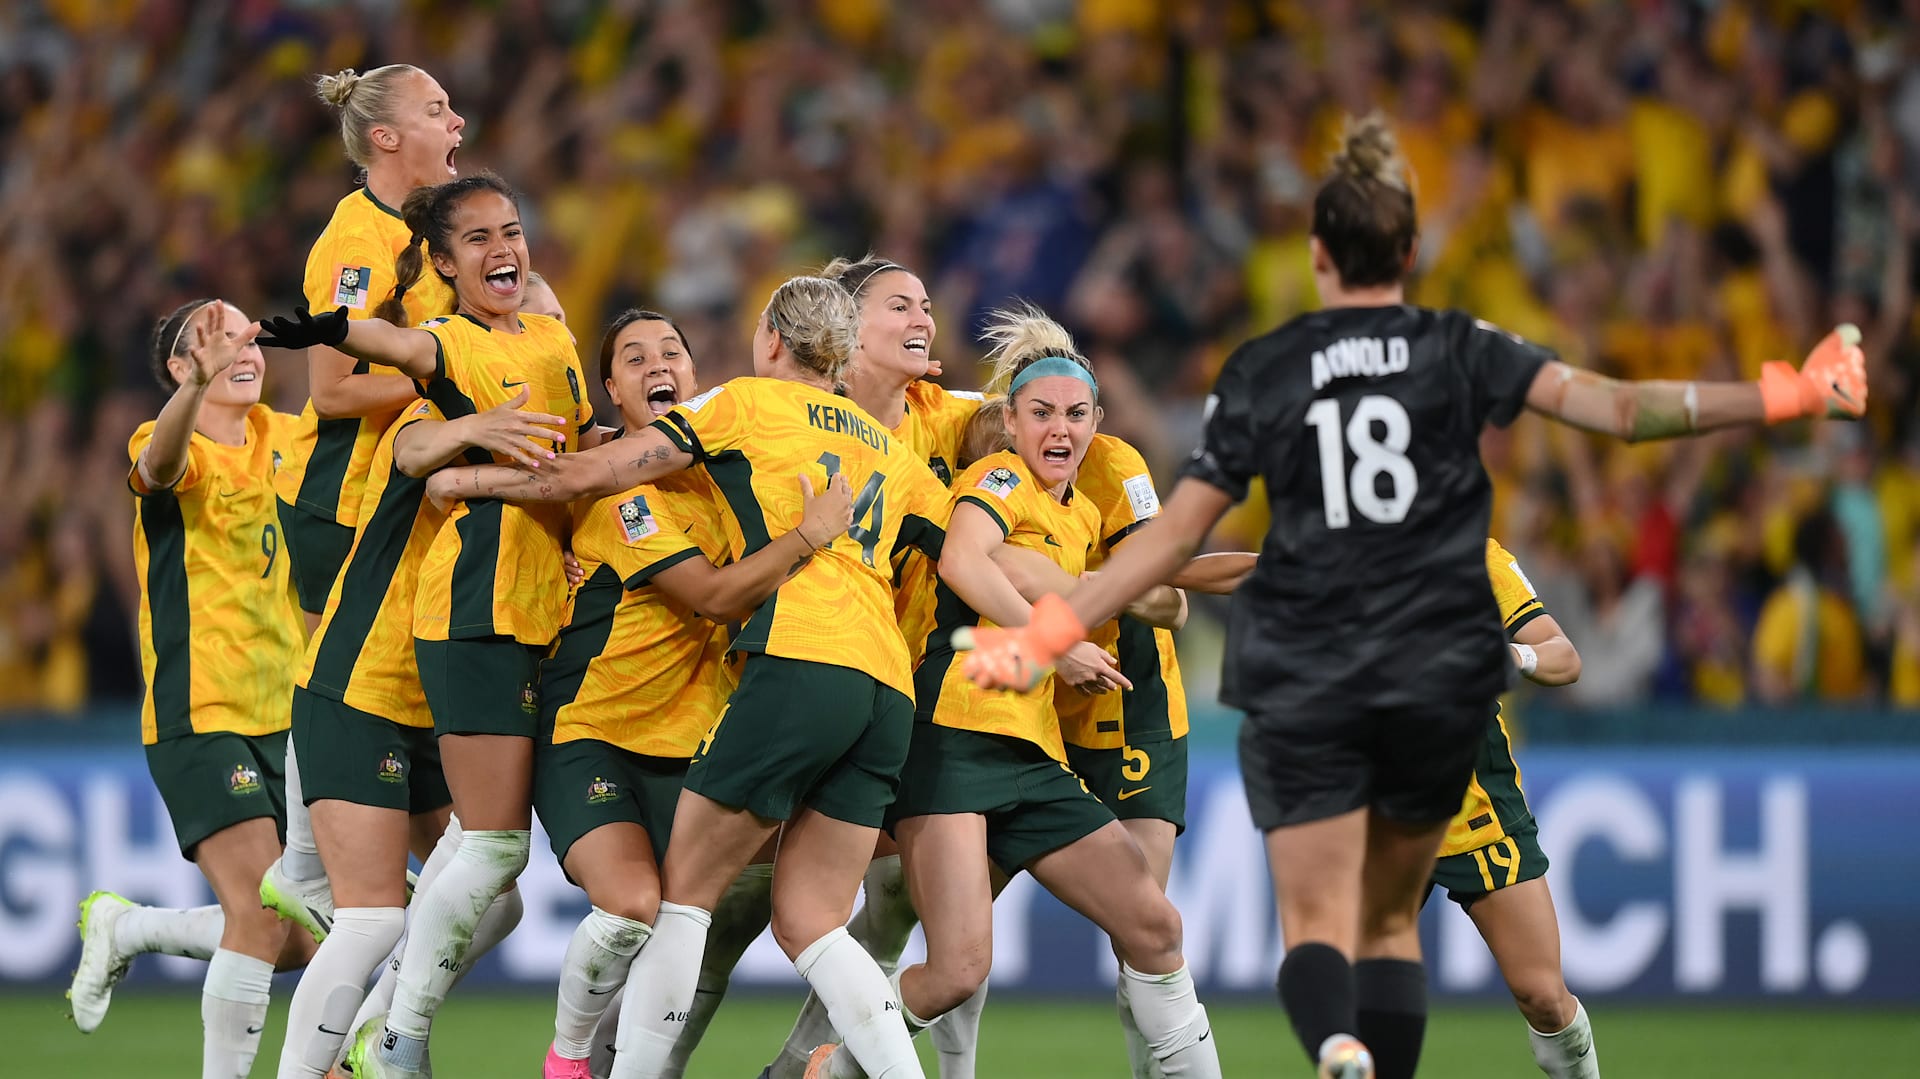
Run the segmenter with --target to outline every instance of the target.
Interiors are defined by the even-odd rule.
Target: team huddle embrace
[[[978,394],[941,387],[932,300],[911,269],[871,255],[789,279],[767,297],[748,342],[689,341],[669,312],[628,309],[603,328],[596,372],[583,368],[560,301],[531,267],[517,193],[497,176],[454,171],[463,122],[430,74],[401,64],[319,80],[366,183],[342,199],[308,257],[303,306],[257,322],[217,298],[186,303],[155,326],[152,361],[169,403],[130,440],[147,756],[184,854],[205,872],[218,906],[161,911],[97,891],[84,902],[72,1014],[91,1032],[134,956],[153,951],[205,958],[203,1077],[250,1073],[275,971],[302,968],[276,1073],[283,1079],[427,1076],[430,1024],[464,973],[515,927],[536,812],[564,871],[592,902],[563,959],[546,1077],[683,1075],[747,945],[766,928],[812,989],[770,1077],[922,1077],[913,1039],[925,1030],[947,1079],[970,1078],[989,976],[993,897],[1022,871],[1110,935],[1119,966],[1116,1006],[1134,1076],[1220,1076],[1219,1052],[1181,951],[1181,917],[1164,893],[1185,810],[1188,716],[1173,640],[1193,590],[1235,595],[1223,699],[1248,713],[1240,752],[1255,823],[1265,831],[1288,951],[1278,988],[1300,1042],[1325,1077],[1412,1076],[1427,1012],[1414,916],[1436,882],[1482,923],[1550,1075],[1598,1076],[1587,1017],[1560,980],[1545,869],[1495,703],[1515,672],[1553,685],[1578,676],[1578,657],[1488,527],[1478,432],[1530,408],[1590,429],[1643,439],[1861,409],[1866,390],[1856,340],[1840,330],[1798,371],[1782,363],[1757,384],[1625,383],[1590,376],[1465,315],[1407,307],[1398,292],[1416,240],[1411,200],[1385,128],[1359,123],[1315,204],[1314,268],[1326,306],[1242,347],[1222,371],[1201,447],[1165,509],[1141,454],[1100,431],[1099,382],[1067,330],[1031,306],[997,311],[984,332],[994,373]],[[1273,518],[1262,554],[1198,554],[1207,531],[1262,476]],[[260,404],[266,350],[305,350],[313,396],[298,418]],[[701,386],[695,348],[750,348],[754,376]],[[896,966],[914,925],[925,929],[926,961]],[[594,417],[587,380],[603,385],[619,416]]]

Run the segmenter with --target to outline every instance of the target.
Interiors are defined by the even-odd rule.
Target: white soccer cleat
[[[1375,1073],[1374,1062],[1368,1049],[1354,1036],[1336,1033],[1323,1041],[1318,1054],[1317,1079],[1374,1079]]]
[[[109,1007],[112,991],[127,973],[133,956],[121,954],[113,942],[113,926],[124,913],[136,906],[131,901],[108,891],[94,891],[81,902],[79,928],[82,944],[80,960],[68,993],[71,1016],[81,1033],[91,1033],[99,1027]]]
[[[287,876],[282,867],[282,859],[276,858],[262,878],[259,895],[262,907],[275,911],[280,918],[293,922],[308,933],[316,943],[323,942],[330,931],[334,913],[334,905],[329,882],[324,876],[311,881],[296,881]]]

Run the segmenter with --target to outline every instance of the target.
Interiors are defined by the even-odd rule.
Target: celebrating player
[[[350,69],[316,79],[318,96],[339,112],[341,136],[349,158],[364,170],[363,184],[342,199],[307,257],[303,289],[307,303],[317,310],[345,306],[349,318],[364,318],[391,286],[395,257],[417,242],[397,209],[413,190],[444,181],[452,173],[465,122],[429,73],[396,63],[359,74]],[[300,416],[291,453],[276,480],[281,526],[296,591],[312,632],[352,543],[370,463],[382,435],[418,395],[413,382],[390,371],[377,372],[325,345],[307,349],[311,397]],[[297,759],[291,755],[285,765],[289,799],[287,848],[260,883],[260,900],[321,940],[333,917],[333,904],[305,807]],[[437,277],[407,293],[406,325],[451,312],[454,295]]]
[[[197,864],[219,900],[219,910],[165,911],[137,907],[110,893],[94,892],[81,906],[82,957],[70,994],[75,1022],[84,1033],[97,1028],[132,956],[151,950],[210,959],[202,989],[203,1079],[237,1079],[249,1074],[266,1018],[273,972],[302,964],[313,945],[258,905],[259,880],[281,849],[290,672],[298,655],[302,630],[291,594],[273,497],[274,472],[288,450],[293,418],[260,403],[263,365],[254,327],[239,310],[219,300],[196,300],[177,309],[157,325],[150,354],[155,376],[172,394],[157,419],[142,425],[131,438],[129,485],[136,497],[135,562],[142,588],[138,623],[145,690],[141,723],[148,761],[184,856]]]
[[[746,655],[740,682],[688,771],[662,870],[662,901],[652,937],[632,967],[621,1012],[615,1077],[660,1076],[688,1017],[714,904],[766,840],[785,822],[773,878],[774,937],[817,992],[868,1074],[892,1078],[922,1075],[884,974],[844,930],[858,884],[871,858],[885,809],[893,797],[912,722],[906,647],[893,620],[888,564],[897,544],[939,549],[946,491],[919,460],[872,417],[832,391],[853,348],[857,318],[854,302],[839,284],[802,276],[777,288],[756,327],[752,349],[758,378],[736,379],[687,402],[633,437],[529,471],[485,467],[442,471],[432,483],[444,496],[567,501],[612,493],[704,462],[726,503],[731,551],[739,558],[765,547],[776,527],[792,527],[801,517],[797,474],[847,474],[858,488],[853,525],[756,610],[732,645]]]
[[[1678,437],[1725,427],[1862,413],[1868,388],[1856,330],[1844,326],[1818,345],[1801,369],[1770,363],[1757,383],[1618,381],[1566,366],[1546,351],[1463,314],[1407,306],[1401,282],[1416,257],[1417,227],[1405,170],[1382,120],[1351,124],[1331,175],[1316,193],[1310,249],[1324,307],[1244,345],[1230,357],[1210,397],[1204,442],[1163,512],[1068,600],[1037,603],[1029,625],[977,634],[967,670],[980,684],[1026,686],[1054,658],[1187,558],[1255,476],[1265,477],[1272,519],[1256,571],[1236,593],[1222,701],[1250,712],[1239,745],[1252,814],[1265,839],[1288,948],[1278,986],[1299,1040],[1326,1076],[1413,1075],[1426,1022],[1425,979],[1413,926],[1447,822],[1459,810],[1492,706],[1514,667],[1489,594],[1484,557],[1491,489],[1477,454],[1485,423],[1508,424],[1524,405],[1577,427],[1626,439]]]

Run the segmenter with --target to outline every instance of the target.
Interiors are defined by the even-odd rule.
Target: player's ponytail
[[[777,335],[798,364],[836,385],[843,380],[843,373],[852,356],[858,333],[858,306],[852,295],[839,282],[819,276],[800,276],[787,280],[772,293],[763,316],[769,329]]]
[[[1006,396],[1015,379],[1030,365],[1050,357],[1066,359],[1091,373],[1091,364],[1078,349],[1070,333],[1038,307],[1027,302],[1014,307],[999,309],[990,314],[981,335],[991,346],[987,356],[992,368],[986,390],[992,396]]]
[[[1342,148],[1333,158],[1331,172],[1314,197],[1312,234],[1321,241],[1335,265],[1342,285],[1353,288],[1396,284],[1405,274],[1418,230],[1415,207],[1405,163],[1385,119],[1376,111],[1361,118],[1348,118],[1342,138]]]
[[[176,308],[156,324],[150,339],[149,350],[150,369],[160,386],[171,394],[180,386],[170,370],[168,361],[175,356],[187,356],[191,344],[186,338],[185,331],[199,311],[214,300],[203,298],[190,301]]]
[[[394,123],[398,112],[400,88],[409,75],[426,75],[421,69],[409,64],[389,64],[360,74],[349,68],[330,75],[318,75],[315,80],[316,97],[340,112],[341,136],[350,159],[363,168],[370,168],[376,156],[369,134],[374,127]]]
[[[481,191],[493,191],[518,206],[518,193],[492,172],[482,172],[445,183],[416,189],[409,193],[402,206],[402,217],[410,232],[411,243],[397,255],[395,262],[395,287],[375,309],[373,315],[396,325],[408,325],[408,320],[403,301],[408,290],[417,285],[428,266],[427,255],[450,255],[454,212],[467,197]],[[452,279],[439,272],[437,265],[433,271],[451,287]]]

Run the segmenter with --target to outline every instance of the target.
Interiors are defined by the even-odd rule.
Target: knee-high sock
[[[1152,1072],[1152,1052],[1133,1017],[1127,991],[1128,981],[1124,978],[1119,978],[1116,987],[1116,1003],[1133,1079],[1158,1079]]]
[[[834,1028],[840,1033],[845,1052],[853,1057],[861,1070],[874,1079],[925,1079],[913,1047],[906,1014],[895,987],[874,961],[842,928],[836,928],[807,947],[795,961],[795,969],[809,982],[826,1006]]]
[[[1122,963],[1120,976],[1128,981],[1126,991],[1132,1015],[1162,1074],[1169,1079],[1192,1077],[1219,1079],[1221,1072],[1217,1051],[1204,1007],[1198,1001],[1190,972],[1184,964],[1174,973],[1159,975],[1143,974]]]
[[[287,821],[285,845],[281,858],[281,868],[288,878],[297,881],[310,881],[324,878],[325,870],[318,853],[308,809],[304,802],[302,784],[293,737],[286,740],[284,787]]]
[[[749,866],[726,891],[713,914],[690,1015],[671,1052],[662,1079],[680,1079],[727,991],[731,972],[749,945],[768,927],[771,915],[771,864]],[[595,1037],[596,1046],[613,1044],[612,1034]]]
[[[114,952],[128,956],[150,953],[173,955],[208,960],[215,954],[224,931],[224,914],[218,905],[189,908],[161,908],[136,905],[125,910],[112,927],[112,943]]]
[[[371,1018],[387,1014],[392,1007],[405,941],[405,933],[380,969],[379,976],[372,988],[366,995],[349,1029],[356,1031]],[[457,818],[450,818],[448,825],[423,864],[416,883],[416,892],[422,892],[429,888],[457,853],[463,833]]]
[[[1310,1061],[1317,1064],[1320,1048],[1327,1038],[1337,1034],[1357,1036],[1358,1023],[1355,980],[1352,966],[1343,953],[1329,944],[1308,941],[1289,949],[1282,963],[1277,982],[1278,992],[1291,1024]]]
[[[1398,959],[1363,959],[1354,964],[1357,1029],[1355,1033],[1371,1052],[1378,1079],[1412,1079],[1418,1063],[1427,1019],[1427,989],[1425,972],[1421,962]]]
[[[847,933],[868,952],[886,975],[891,975],[917,921],[906,887],[898,855],[875,859],[870,865],[864,880],[865,899],[848,924]],[[835,1030],[826,1009],[816,993],[809,993],[780,1052],[769,1068],[771,1079],[801,1079],[812,1051],[818,1046],[835,1040]]]
[[[1543,1033],[1529,1029],[1529,1038],[1536,1063],[1552,1079],[1599,1079],[1600,1073],[1590,1022],[1583,1006],[1576,1001],[1576,1014],[1566,1028],[1556,1033]]]
[[[975,1079],[980,1022],[988,992],[988,982],[983,980],[982,984],[967,1000],[939,1017],[927,1029],[929,1038],[937,1050],[940,1079]]]
[[[481,921],[502,891],[526,866],[530,849],[529,830],[467,830],[455,855],[430,888],[416,894],[407,945],[403,952],[393,1005],[379,1052],[383,1061],[402,1070],[421,1070],[424,1061],[426,1041],[432,1018],[466,963]]]
[[[288,1012],[287,1031],[278,1066],[278,1079],[321,1079],[334,1064],[347,1037],[356,1029],[352,1021],[363,998],[369,977],[397,944],[405,927],[404,909],[398,907],[337,909],[333,928],[310,961],[297,986]]]
[[[657,1079],[664,1073],[677,1038],[688,1020],[712,915],[703,909],[662,901],[652,936],[630,968],[617,1037],[612,1079]]]
[[[202,991],[203,1049],[202,1079],[246,1079],[251,1070],[266,1021],[273,970],[273,963],[221,948],[211,958]]]
[[[553,1051],[572,1061],[589,1058],[594,1030],[610,1003],[611,995],[625,984],[632,961],[651,934],[651,926],[593,907],[574,931],[563,961],[558,987]]]

